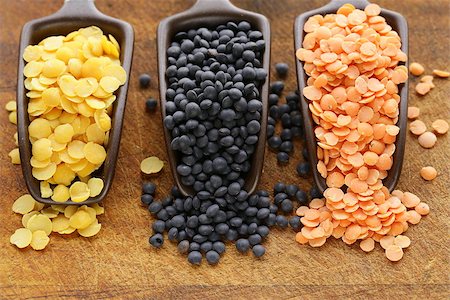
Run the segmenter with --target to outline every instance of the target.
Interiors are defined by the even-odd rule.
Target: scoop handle
[[[59,10],[52,16],[97,16],[102,14],[96,7],[94,1],[96,0],[64,0],[64,3],[60,10]]]
[[[195,11],[218,11],[223,10],[236,9],[236,7],[228,0],[197,0],[197,2],[188,10],[192,12]]]
[[[354,5],[356,7],[364,7],[371,3],[370,2],[366,0],[331,0],[329,4],[325,6],[333,6],[339,7],[347,3]]]

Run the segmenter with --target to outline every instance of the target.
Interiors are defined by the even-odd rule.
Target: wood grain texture
[[[416,193],[431,206],[432,212],[418,225],[410,227],[407,234],[413,242],[399,263],[390,263],[379,246],[369,254],[363,253],[357,245],[350,246],[332,239],[319,249],[297,245],[292,231],[273,230],[266,244],[268,251],[265,257],[258,260],[249,255],[241,256],[231,245],[217,267],[211,267],[206,264],[196,268],[188,264],[186,257],[177,254],[175,245],[167,242],[160,251],[149,247],[147,239],[151,232],[149,226],[151,219],[148,212],[139,205],[140,189],[143,180],[150,179],[158,184],[158,196],[164,197],[173,183],[168,166],[156,177],[142,177],[139,170],[139,162],[147,156],[155,155],[168,162],[162,134],[162,124],[159,113],[149,114],[144,111],[144,101],[149,96],[157,97],[156,28],[161,19],[189,7],[194,0],[98,0],[96,6],[106,14],[126,20],[134,26],[136,36],[135,51],[122,140],[115,180],[111,191],[104,204],[107,213],[99,218],[104,228],[97,237],[89,239],[52,235],[50,244],[45,251],[19,250],[9,244],[9,237],[21,224],[20,217],[11,212],[11,205],[16,198],[26,192],[20,168],[10,164],[7,154],[14,147],[13,134],[16,128],[7,121],[7,113],[2,109],[0,113],[0,150],[1,197],[0,220],[0,299],[32,298],[118,298],[141,299],[194,298],[220,299],[224,297],[270,299],[281,298],[324,299],[440,299],[449,298],[449,212],[450,158],[449,135],[440,137],[432,150],[422,149],[413,136],[408,135],[404,166],[399,185],[400,189]],[[417,0],[393,1],[374,1],[385,7],[400,12],[408,19],[410,31],[410,60],[422,63],[429,73],[434,68],[448,69],[450,38],[450,2],[446,0],[427,1]],[[0,103],[2,108],[7,101],[15,98],[18,43],[21,27],[26,21],[53,13],[60,7],[62,0],[0,0],[0,54],[2,65],[0,76]],[[290,68],[286,90],[296,89],[292,29],[295,16],[305,11],[325,4],[326,0],[234,0],[235,5],[264,14],[271,20],[273,37],[272,62],[288,61]],[[436,88],[424,97],[419,97],[411,90],[410,104],[420,107],[422,120],[429,124],[437,118],[450,119],[450,80],[435,79]],[[307,189],[312,183],[296,177],[295,166],[300,160],[301,143],[297,142],[294,156],[288,166],[278,167],[274,153],[267,151],[263,175],[260,182],[260,188],[270,189],[276,181],[298,184]],[[424,182],[419,175],[420,167],[430,164],[438,169],[439,177],[432,182]],[[138,75],[144,71],[153,76],[152,89],[142,90],[138,87]],[[418,80],[411,78],[411,89]]]

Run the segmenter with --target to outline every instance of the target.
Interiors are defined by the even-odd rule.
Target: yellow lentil
[[[153,157],[149,157],[143,160],[140,165],[141,171],[146,174],[150,174],[157,173],[161,171],[164,165],[163,161],[161,161],[158,157],[152,156]]]
[[[41,187],[41,195],[57,202],[67,201],[71,196],[78,201],[85,201],[88,189],[86,185],[77,185],[70,191],[68,187],[85,178],[100,167],[106,158],[105,147],[108,141],[111,120],[112,106],[116,98],[113,94],[127,79],[127,74],[119,63],[120,47],[112,35],[106,36],[99,27],[91,26],[70,33],[66,36],[51,36],[44,39],[36,45],[27,46],[22,55],[26,63],[23,73],[26,77],[24,83],[29,98],[28,111],[30,117],[29,134],[32,145],[32,156],[30,161],[33,175],[36,179],[47,182]],[[11,122],[16,123],[16,101],[9,101],[5,107],[10,113],[9,117]],[[104,183],[95,179],[92,194],[100,193]],[[10,153],[13,163],[20,163],[17,149]]]

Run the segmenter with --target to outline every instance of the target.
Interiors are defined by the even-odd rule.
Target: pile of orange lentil
[[[371,3],[362,11],[349,4],[345,4],[334,14],[311,16],[304,26],[305,35],[302,46],[296,53],[297,58],[304,62],[304,69],[309,77],[302,94],[310,101],[309,107],[316,125],[315,132],[317,143],[318,171],[326,180],[327,188],[324,193],[324,199],[313,199],[308,206],[301,206],[296,212],[304,226],[296,236],[297,242],[317,247],[323,245],[330,236],[341,239],[349,245],[359,241],[362,250],[368,252],[374,249],[375,242],[380,242],[389,261],[399,261],[403,255],[403,249],[410,245],[409,238],[402,235],[408,228],[408,224],[417,224],[423,215],[429,214],[429,207],[414,194],[397,190],[391,193],[382,183],[392,166],[396,137],[400,130],[397,125],[400,99],[397,86],[407,81],[408,69],[399,63],[406,62],[407,56],[401,49],[401,41],[399,36],[380,14],[380,6]]]

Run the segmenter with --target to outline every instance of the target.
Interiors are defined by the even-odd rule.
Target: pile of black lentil
[[[213,28],[200,28],[177,33],[167,51],[168,63],[166,73],[167,87],[164,126],[171,132],[171,148],[178,153],[177,171],[183,184],[193,188],[195,196],[185,197],[174,187],[171,195],[161,201],[154,201],[155,186],[150,183],[144,184],[141,200],[158,219],[152,225],[154,234],[150,239],[150,244],[160,248],[164,242],[163,233],[167,231],[169,240],[177,242],[179,252],[188,254],[188,262],[199,265],[204,255],[209,264],[216,264],[225,250],[225,241],[234,241],[238,250],[243,253],[251,249],[256,258],[266,253],[262,243],[269,233],[269,228],[277,223],[278,206],[271,203],[268,192],[262,191],[249,195],[244,188],[246,174],[251,168],[251,159],[259,139],[263,106],[260,91],[268,75],[262,63],[265,46],[263,34],[251,27],[250,23],[244,21],[239,23],[230,22]]]

